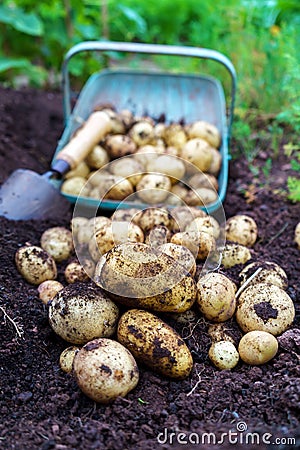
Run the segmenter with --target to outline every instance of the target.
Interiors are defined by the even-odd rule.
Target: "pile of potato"
[[[139,378],[138,364],[142,363],[164,376],[179,380],[188,377],[193,367],[191,352],[179,334],[162,319],[164,313],[167,321],[170,316],[179,323],[188,323],[201,317],[205,319],[211,340],[208,356],[214,365],[221,370],[234,368],[240,361],[254,365],[266,363],[275,356],[278,350],[277,337],[291,326],[295,313],[293,302],[287,293],[288,279],[283,269],[273,262],[267,261],[248,262],[251,258],[251,248],[255,243],[258,232],[256,222],[250,216],[240,215],[229,218],[224,225],[226,241],[223,249],[221,270],[196,274],[196,268],[221,245],[222,225],[199,209],[176,207],[171,212],[163,208],[150,207],[142,211],[134,209],[118,210],[110,217],[87,218],[74,216],[71,223],[71,231],[62,227],[50,228],[43,233],[40,247],[28,245],[17,250],[15,259],[18,270],[28,282],[37,285],[40,298],[48,307],[50,325],[57,334],[72,346],[65,349],[60,358],[61,370],[73,373],[78,385],[86,395],[98,402],[107,403],[119,396],[124,396],[137,385]],[[226,273],[226,268],[243,264],[238,287]],[[228,331],[228,321],[234,317],[242,336],[238,344]],[[58,264],[67,260],[65,276],[66,286],[56,281]],[[78,259],[74,259],[74,248],[77,252]]]
[[[130,111],[124,110],[118,113],[110,109],[102,109],[108,114],[111,124],[111,132],[89,153],[88,157],[73,170],[67,174],[61,188],[62,192],[70,195],[93,198],[98,200],[107,199],[120,201],[129,197],[130,201],[149,204],[156,204],[163,203],[173,205],[187,204],[191,206],[206,205],[212,203],[217,200],[218,183],[217,179],[222,163],[222,157],[219,149],[221,142],[221,136],[219,131],[214,125],[204,121],[199,121],[185,125],[177,123],[167,124],[160,122],[155,122],[151,117],[135,117]]]

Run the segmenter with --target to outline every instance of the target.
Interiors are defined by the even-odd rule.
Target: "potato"
[[[256,223],[250,216],[244,215],[237,215],[230,218],[226,221],[225,229],[226,233],[226,239],[230,241],[238,243],[242,245],[249,246],[253,246],[257,239],[257,227]]]
[[[76,176],[78,177],[73,177],[66,180],[62,183],[61,190],[64,194],[75,196],[88,196],[90,190],[86,179],[82,177]]]
[[[85,395],[97,402],[105,404],[110,403],[118,397],[125,397],[131,390],[135,388],[139,380],[139,373],[137,365],[133,356],[127,349],[118,342],[108,339],[100,338],[87,343],[84,347],[77,352],[74,359],[73,368],[74,375],[78,385]]]
[[[197,285],[198,294],[197,295],[197,304],[199,309],[206,319],[215,322],[223,322],[229,319],[233,316],[236,307],[235,292],[235,287],[231,280],[224,275],[217,273],[209,273],[199,279]]]
[[[159,173],[163,174],[169,177],[173,185],[174,184],[183,179],[185,174],[185,165],[181,159],[174,156],[168,155],[158,155],[157,158],[147,164],[146,168],[148,172],[152,172]]]
[[[124,134],[126,130],[125,127],[124,120],[123,122],[123,117],[115,112],[114,109],[106,108],[102,110],[107,113],[109,116],[111,124],[111,133],[114,134]],[[128,115],[127,118],[128,120]]]
[[[52,300],[57,293],[58,292],[64,288],[64,287],[60,282],[53,280],[46,280],[39,285],[38,288],[39,297],[46,306],[50,300]]]
[[[160,246],[159,249],[168,255],[172,257],[178,261],[185,269],[188,272],[193,276],[195,275],[196,271],[196,262],[194,257],[191,251],[187,248],[181,245],[176,244],[168,242]]]
[[[238,348],[239,354],[242,360],[248,364],[253,365],[258,365],[266,363],[272,359],[277,354],[278,348],[278,342],[276,338],[271,334],[267,332],[263,331],[251,331],[244,335],[240,341]]]
[[[208,173],[216,177],[219,175],[221,169],[222,163],[222,156],[220,152],[216,149],[212,147],[211,149],[212,155],[212,161],[210,166],[208,170]]]
[[[220,226],[218,222],[214,217],[210,216],[207,216],[203,217],[198,217],[193,220],[186,228],[185,231],[192,231],[205,232],[209,234],[215,238],[216,239],[219,237],[220,233]]]
[[[254,284],[263,282],[276,285],[282,289],[286,289],[288,286],[288,279],[286,274],[284,270],[280,266],[273,262],[263,261],[257,261],[247,265],[239,274],[240,284],[242,285],[259,269],[261,269],[250,283],[250,284]]]
[[[170,224],[171,216],[169,212],[164,208],[153,207],[149,207],[139,212],[135,217],[134,220],[140,227],[144,232],[148,232],[153,228],[157,226],[164,226],[169,228]]]
[[[74,357],[75,359],[75,354],[79,351],[79,347],[74,346],[70,346],[65,349],[61,354],[59,360],[60,369],[66,373],[68,373],[72,372]]]
[[[132,126],[134,121],[134,117],[131,111],[130,111],[126,109],[122,109],[118,114],[119,119],[122,121],[126,129],[128,129]]]
[[[205,121],[196,121],[186,127],[186,131],[189,139],[194,138],[201,138],[208,142],[212,147],[217,148],[220,146],[221,140],[221,136],[219,131],[216,126],[212,124]]]
[[[160,203],[164,201],[168,197],[171,187],[171,183],[170,178],[164,175],[160,174],[151,173],[149,174],[143,175],[142,179],[139,182],[136,187],[136,190],[139,198],[146,203],[153,204]]]
[[[218,323],[214,323],[209,325],[208,329],[208,333],[212,341],[212,343],[222,341],[228,341],[234,344],[235,340],[234,339],[230,333],[230,329],[227,325],[226,322],[222,322]]]
[[[299,222],[296,227],[295,230],[295,238],[294,240],[300,250],[300,222]]]
[[[169,326],[160,319],[151,313],[143,310],[134,309],[128,311],[121,316],[118,326],[117,337],[119,342],[125,346],[133,355],[137,360],[142,362],[153,370],[165,376],[176,379],[183,379],[189,376],[193,366],[193,362],[191,354],[187,346],[178,334]]]
[[[154,134],[155,138],[165,139],[164,138],[165,133],[167,126],[167,125],[163,123],[157,123],[154,127]]]
[[[71,231],[63,227],[53,227],[48,229],[42,234],[41,239],[41,246],[46,252],[52,256],[55,261],[60,262],[69,258],[73,254],[74,250],[74,246],[73,239]]]
[[[269,332],[274,335],[278,335],[284,332],[293,322],[295,315],[295,308],[292,300],[286,292],[275,285],[264,283],[259,283],[247,287],[241,294],[238,300],[236,315],[236,320],[243,331],[247,332],[256,330]]]
[[[124,156],[133,154],[136,150],[136,145],[134,141],[127,135],[120,134],[111,135],[106,137],[104,144],[110,158],[113,159],[120,158]]]
[[[73,261],[67,265],[65,269],[64,274],[66,280],[69,284],[77,282],[83,282],[88,281],[90,277],[89,276],[84,267],[77,261]]]
[[[91,169],[100,169],[104,166],[109,162],[109,157],[107,151],[102,147],[100,145],[96,145],[88,155],[86,159],[86,162]]]
[[[186,143],[187,139],[186,133],[181,125],[177,123],[170,124],[172,125],[167,126],[164,132],[164,139],[167,145],[167,146],[171,146],[181,150],[185,143]]]
[[[144,242],[152,247],[156,247],[156,248],[170,241],[171,236],[171,232],[164,226],[160,225],[154,227],[146,234]]]
[[[181,206],[177,207],[171,210],[170,214],[172,215],[171,224],[171,230],[175,232],[182,231],[184,231],[187,225],[197,217],[204,217],[207,215],[204,211],[199,208],[192,207],[188,207],[186,204],[185,206]]]
[[[149,145],[142,146],[135,152],[134,157],[145,169],[147,165],[150,161],[152,161],[156,159],[158,154],[163,154],[164,150],[164,149],[158,146],[151,145],[147,144]]]
[[[107,292],[109,296],[118,302],[129,307],[139,307],[155,311],[168,312],[183,312],[191,308],[196,299],[196,286],[194,281],[190,274],[184,270],[183,266],[170,256],[147,245],[142,243],[129,243],[116,246],[106,254],[99,262],[96,268],[95,275],[95,282]]]
[[[186,160],[197,167],[197,168],[203,172],[206,172],[210,168],[212,161],[212,153],[210,145],[204,140],[200,138],[196,138],[190,140],[186,142],[182,149],[182,158]]]
[[[223,250],[222,251],[222,264],[225,268],[229,268],[239,264],[244,264],[249,260],[252,258],[251,253],[249,249],[243,245],[237,244],[226,243]]]
[[[216,191],[212,189],[204,188],[198,188],[196,189],[190,190],[185,198],[187,205],[194,206],[205,206],[210,204],[214,202],[218,199],[218,195]]]
[[[175,196],[175,197],[180,199],[180,201],[184,202],[186,197],[187,196],[189,191],[187,187],[180,183],[179,183],[172,186],[171,190],[171,194],[173,194],[168,197],[167,203],[169,206],[170,202],[169,199]]]
[[[81,284],[78,283],[69,285],[59,292],[49,304],[49,322],[55,333],[65,340],[74,344],[83,344],[97,337],[109,337],[113,335],[116,329],[119,312],[118,308],[112,300],[110,300],[102,290],[95,286],[87,283]]]
[[[73,217],[70,224],[70,227],[74,238],[78,238],[77,237],[79,230],[87,226],[88,226],[89,219],[85,217],[77,216],[78,217]]]
[[[40,285],[43,281],[56,279],[57,275],[57,269],[55,261],[45,250],[37,246],[24,246],[18,249],[15,255],[15,263],[17,268],[19,272],[23,277],[28,282],[35,285]]]
[[[223,340],[216,342],[214,342],[211,346],[208,354],[210,359],[215,366],[221,370],[229,370],[235,367],[239,360],[239,354],[236,348],[232,342]]]
[[[189,325],[196,322],[198,319],[196,312],[190,309],[182,313],[170,313],[166,316],[168,317],[175,321],[177,324],[186,325],[188,326]]]
[[[120,176],[127,179],[134,187],[139,182],[142,176],[145,171],[142,165],[136,160],[131,157],[124,157],[114,161],[110,165],[110,170],[112,174]]]
[[[88,182],[91,187],[91,189],[94,187],[99,187],[99,185],[102,185],[104,181],[111,178],[111,173],[106,170],[102,169],[99,169],[99,170],[91,172],[89,178],[88,177]]]
[[[218,191],[218,182],[215,176],[201,172],[197,172],[197,173],[190,177],[187,184],[191,188],[196,189],[201,188],[205,188]]]
[[[131,222],[131,221],[135,222],[135,220],[134,218],[136,214],[140,212],[140,210],[136,208],[122,209],[121,207],[120,209],[116,209],[111,218],[112,221]]]
[[[81,177],[86,179],[88,176],[90,172],[90,170],[86,162],[83,161],[77,165],[74,169],[70,171],[65,175],[65,179],[69,179],[75,177]]]
[[[135,144],[139,147],[149,144],[153,140],[154,136],[154,126],[150,123],[148,121],[142,120],[133,125],[129,132],[129,135]]]
[[[111,175],[111,177],[103,181],[103,183],[98,186],[100,188],[100,192],[104,197],[106,199],[119,200],[123,200],[132,194],[134,190],[132,185],[129,180],[123,177],[115,175]]]
[[[212,236],[207,233],[203,232],[189,231],[179,232],[174,234],[171,239],[171,243],[182,245],[188,248],[192,253],[196,259],[203,260],[207,258],[210,253],[216,251],[216,244],[215,240]]]

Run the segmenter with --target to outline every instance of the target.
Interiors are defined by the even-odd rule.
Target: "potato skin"
[[[227,220],[225,228],[226,234],[226,239],[233,242],[246,246],[253,246],[256,241],[258,232],[256,222],[250,216],[244,215],[237,215],[232,217]]]
[[[16,266],[19,272],[23,277],[28,282],[35,285],[38,285],[47,280],[54,280],[57,276],[57,269],[56,264],[53,258],[46,251],[41,248],[37,246],[25,246],[18,249],[15,255],[15,260]]]
[[[271,334],[267,332],[263,331],[251,331],[244,335],[240,341],[238,349],[241,359],[248,364],[253,365],[258,365],[266,363],[272,359],[276,354],[278,350],[278,343],[276,338]]]
[[[183,379],[189,376],[193,366],[193,360],[189,349],[179,335],[168,325],[151,313],[143,310],[134,309],[128,311],[122,315],[119,322],[117,334],[119,340],[134,356],[138,360],[142,362],[155,371],[165,376],[176,379]]]
[[[164,253],[143,243],[127,243],[116,246],[104,255],[100,260],[95,271],[95,281],[107,294],[117,302],[130,307],[135,307],[164,312],[183,312],[191,308],[196,298],[196,286],[195,282],[189,273],[175,259]]]
[[[83,392],[94,401],[105,404],[109,403],[116,399],[118,396],[125,397],[131,390],[135,388],[139,380],[139,373],[137,365],[133,356],[123,345],[110,339],[98,338],[89,342],[81,349],[76,353],[73,364],[73,371],[78,385]]]

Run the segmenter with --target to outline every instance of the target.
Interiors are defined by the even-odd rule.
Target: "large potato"
[[[137,360],[141,361],[149,367],[154,370],[165,376],[177,379],[182,379],[187,377],[190,373],[193,366],[193,362],[191,354],[187,346],[178,334],[168,325],[151,313],[141,310],[134,309],[128,311],[121,316],[118,326],[118,341],[122,343],[134,356]]]
[[[196,286],[194,281],[190,274],[173,258],[166,254],[148,245],[140,243],[128,243],[116,246],[101,258],[95,270],[95,281],[101,287],[115,300],[120,303],[130,307],[139,307],[155,311],[168,312],[183,312],[191,308],[196,298]]]
[[[247,287],[241,294],[238,300],[236,315],[237,322],[244,332],[247,332],[256,330],[269,332],[274,335],[278,335],[284,332],[293,322],[295,315],[295,308],[292,300],[286,292],[275,285],[264,283],[259,283]]]
[[[239,277],[241,285],[248,281],[251,276],[259,269],[260,270],[256,275],[252,281],[250,281],[250,284],[255,284],[263,282],[276,285],[282,289],[286,289],[288,286],[288,279],[286,274],[284,270],[277,264],[273,262],[263,261],[257,261],[247,265],[244,269],[240,272]]]
[[[118,307],[106,295],[103,291],[94,285],[90,285],[86,284],[71,284],[59,291],[49,305],[49,322],[54,331],[63,339],[74,344],[83,344],[97,337],[109,337],[115,332],[119,313]]]
[[[54,280],[57,276],[57,269],[55,261],[45,250],[37,246],[25,246],[18,249],[15,255],[15,260],[16,266],[21,275],[30,283],[35,285],[39,285],[43,282],[47,280]]]
[[[78,386],[88,397],[97,402],[105,404],[110,403],[118,397],[125,397],[130,391],[136,387],[139,379],[139,373],[137,365],[131,353],[123,346],[119,343],[110,339],[99,338],[89,342],[75,354],[73,365],[73,370]]]
[[[214,322],[223,322],[229,319],[233,316],[236,307],[235,292],[235,286],[226,276],[219,273],[208,273],[208,274],[200,278],[197,284],[198,293],[197,300],[197,304],[204,317]]]
[[[230,218],[226,221],[225,229],[226,233],[226,239],[230,241],[238,243],[242,245],[249,246],[253,246],[256,241],[258,232],[256,222],[250,216],[244,215],[237,215]]]

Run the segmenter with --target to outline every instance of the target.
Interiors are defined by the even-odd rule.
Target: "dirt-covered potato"
[[[250,331],[241,338],[238,348],[239,354],[242,360],[246,363],[250,365],[257,365],[264,364],[271,360],[277,354],[278,348],[278,342],[276,338],[271,334],[267,332],[263,331]]]
[[[15,263],[17,268],[19,272],[27,282],[36,285],[40,285],[43,281],[56,279],[57,275],[57,269],[55,261],[52,256],[48,254],[45,250],[37,246],[24,246],[18,249],[15,255]]]
[[[124,156],[133,154],[136,150],[136,144],[128,135],[118,134],[108,136],[105,140],[105,147],[107,151],[110,158],[113,159],[120,158]]]
[[[136,222],[135,217],[140,211],[139,209],[135,208],[123,209],[122,208],[115,210],[115,211],[111,217],[112,222],[113,221],[130,222],[132,222],[130,221]]]
[[[119,200],[123,200],[134,192],[133,187],[129,180],[123,177],[116,175],[112,175],[104,181],[103,184],[99,184],[98,188],[100,189],[100,195],[102,194],[105,199]]]
[[[205,121],[196,121],[186,127],[186,131],[189,139],[196,138],[201,138],[208,142],[212,147],[217,148],[220,146],[221,140],[221,135],[217,127],[212,124]]]
[[[239,244],[227,243],[226,243],[223,250],[222,251],[222,264],[225,268],[229,268],[239,264],[244,264],[249,260],[252,258],[250,250],[245,246]]]
[[[214,217],[210,216],[207,216],[203,217],[198,217],[193,220],[186,228],[185,231],[194,231],[205,232],[209,234],[215,238],[216,239],[219,237],[220,233],[220,226],[218,222]]]
[[[75,359],[75,354],[79,351],[79,347],[75,346],[71,346],[64,349],[59,358],[59,363],[61,370],[65,372],[65,373],[69,373],[72,372],[74,357]]]
[[[96,145],[88,155],[86,159],[86,162],[88,166],[92,169],[100,169],[104,166],[109,162],[109,157],[107,152],[102,146],[98,145]]]
[[[212,161],[212,157],[213,157],[210,145],[204,140],[200,138],[195,138],[186,142],[182,149],[182,158],[193,164],[200,170],[204,172],[207,172],[211,165]]]
[[[230,332],[230,328],[227,326],[226,322],[222,322],[220,323],[213,323],[209,325],[208,329],[208,333],[212,341],[212,343],[220,341],[228,341],[234,344],[235,340]]]
[[[197,217],[204,217],[207,215],[204,211],[199,208],[193,207],[189,207],[186,205],[182,206],[176,207],[169,212],[172,216],[171,223],[171,230],[174,232],[184,231],[188,224],[192,221]]]
[[[187,247],[169,242],[167,242],[160,246],[159,249],[168,255],[172,257],[178,261],[185,269],[187,271],[193,276],[195,275],[196,271],[196,262],[194,257],[191,251]]]
[[[116,301],[129,307],[139,307],[155,311],[168,312],[183,312],[191,308],[196,299],[196,285],[190,274],[184,270],[183,266],[170,256],[154,248],[142,243],[129,243],[119,245],[110,250],[99,262],[96,268],[95,275],[95,281],[102,288]]]
[[[45,305],[48,304],[49,301],[53,299],[58,292],[64,288],[64,287],[60,282],[53,280],[47,280],[43,282],[38,286],[38,291],[39,297]]]
[[[171,243],[182,245],[188,248],[192,253],[196,259],[202,260],[206,259],[211,252],[215,251],[216,247],[216,242],[213,236],[205,232],[189,231],[179,232],[174,234],[171,239]]]
[[[82,161],[72,170],[66,173],[68,174],[65,175],[65,179],[68,179],[76,177],[81,177],[86,179],[88,176],[90,172],[89,166],[85,163],[87,162]]]
[[[76,176],[78,177],[73,177],[68,179],[63,182],[61,188],[61,192],[68,195],[77,196],[79,195],[83,197],[88,195],[90,190],[87,184],[87,180],[85,178]]]
[[[149,144],[150,144],[154,137],[154,126],[148,121],[142,120],[133,125],[129,132],[129,135],[136,145],[139,147]]]
[[[296,227],[295,230],[295,236],[294,240],[300,250],[300,222],[299,222]]]
[[[233,282],[223,274],[217,273],[209,273],[198,280],[197,287],[198,294],[197,295],[197,304],[201,312],[205,318],[213,322],[223,322],[231,318],[234,314],[236,306],[235,289]]]
[[[143,310],[134,309],[128,311],[121,316],[118,326],[117,336],[118,340],[132,353],[137,360],[142,362],[155,371],[165,376],[176,379],[185,379],[190,373],[193,366],[193,360],[189,349],[179,335],[168,325],[151,313]]]
[[[151,204],[155,204],[163,202],[168,196],[171,188],[171,183],[170,178],[164,175],[155,173],[151,173],[144,175],[135,188],[140,199],[146,203]]]
[[[174,147],[180,150],[181,150],[185,143],[186,143],[187,139],[186,133],[181,125],[177,123],[174,123],[168,126],[167,126],[164,132],[164,139],[168,147],[169,146]]]
[[[258,231],[256,222],[250,216],[244,215],[237,215],[230,218],[226,221],[225,229],[226,233],[226,239],[230,241],[238,243],[249,247],[253,246],[257,239],[257,235]]]
[[[160,173],[165,175],[169,177],[172,183],[173,184],[178,182],[182,180],[185,174],[185,165],[183,161],[179,158],[169,155],[158,155],[157,158],[147,164],[146,168],[148,172]]]
[[[71,256],[74,251],[74,246],[72,232],[64,227],[53,227],[48,229],[42,234],[41,239],[41,247],[49,254],[53,257],[55,261],[60,262],[67,259]]]
[[[130,157],[126,157],[113,161],[110,165],[110,170],[112,174],[120,176],[129,180],[134,187],[140,180],[142,176],[145,171],[143,167],[137,160]]]
[[[145,238],[144,242],[149,245],[156,248],[170,241],[171,237],[171,233],[166,226],[161,225],[153,227],[145,236]]]
[[[287,275],[283,269],[277,264],[273,262],[265,261],[257,261],[247,265],[239,274],[240,284],[243,285],[259,268],[260,270],[256,275],[252,281],[250,281],[250,284],[254,284],[263,282],[276,285],[282,289],[286,289],[288,286],[288,280]]]
[[[49,304],[49,322],[55,333],[65,340],[74,344],[83,344],[97,337],[108,337],[112,336],[116,329],[119,314],[119,310],[113,301],[109,299],[103,291],[94,285],[76,283],[69,285],[59,292]]]
[[[138,212],[134,218],[135,223],[137,223],[144,232],[148,232],[153,228],[157,226],[164,226],[168,228],[170,227],[170,223],[171,217],[170,213],[164,208],[153,207],[149,207],[145,209]]]
[[[220,340],[222,341],[214,342],[210,347],[208,355],[213,364],[220,370],[228,370],[234,368],[237,364],[239,360],[239,354],[235,346],[232,342],[225,340]]]
[[[85,345],[76,353],[73,364],[73,372],[78,385],[85,395],[97,402],[105,404],[112,402],[118,397],[125,397],[130,391],[136,387],[139,379],[139,373],[137,365],[133,356],[126,348],[119,343],[110,339],[99,338],[101,339],[95,339]]]
[[[197,314],[194,310],[190,309],[182,313],[170,313],[166,316],[171,319],[178,324],[184,325],[188,326],[196,322],[199,318]]]
[[[238,300],[236,315],[236,320],[243,331],[247,332],[256,330],[269,332],[274,335],[278,335],[284,332],[293,322],[295,315],[295,308],[292,300],[286,292],[275,285],[264,283],[259,283],[247,287],[241,294]]]
[[[215,176],[206,173],[200,172],[195,173],[197,174],[192,175],[189,179],[188,184],[187,182],[188,186],[194,189],[205,188],[218,191],[218,182]]]
[[[65,278],[67,282],[67,283],[71,284],[77,282],[83,282],[88,281],[90,277],[84,267],[77,261],[71,261],[66,267],[64,273]]]

